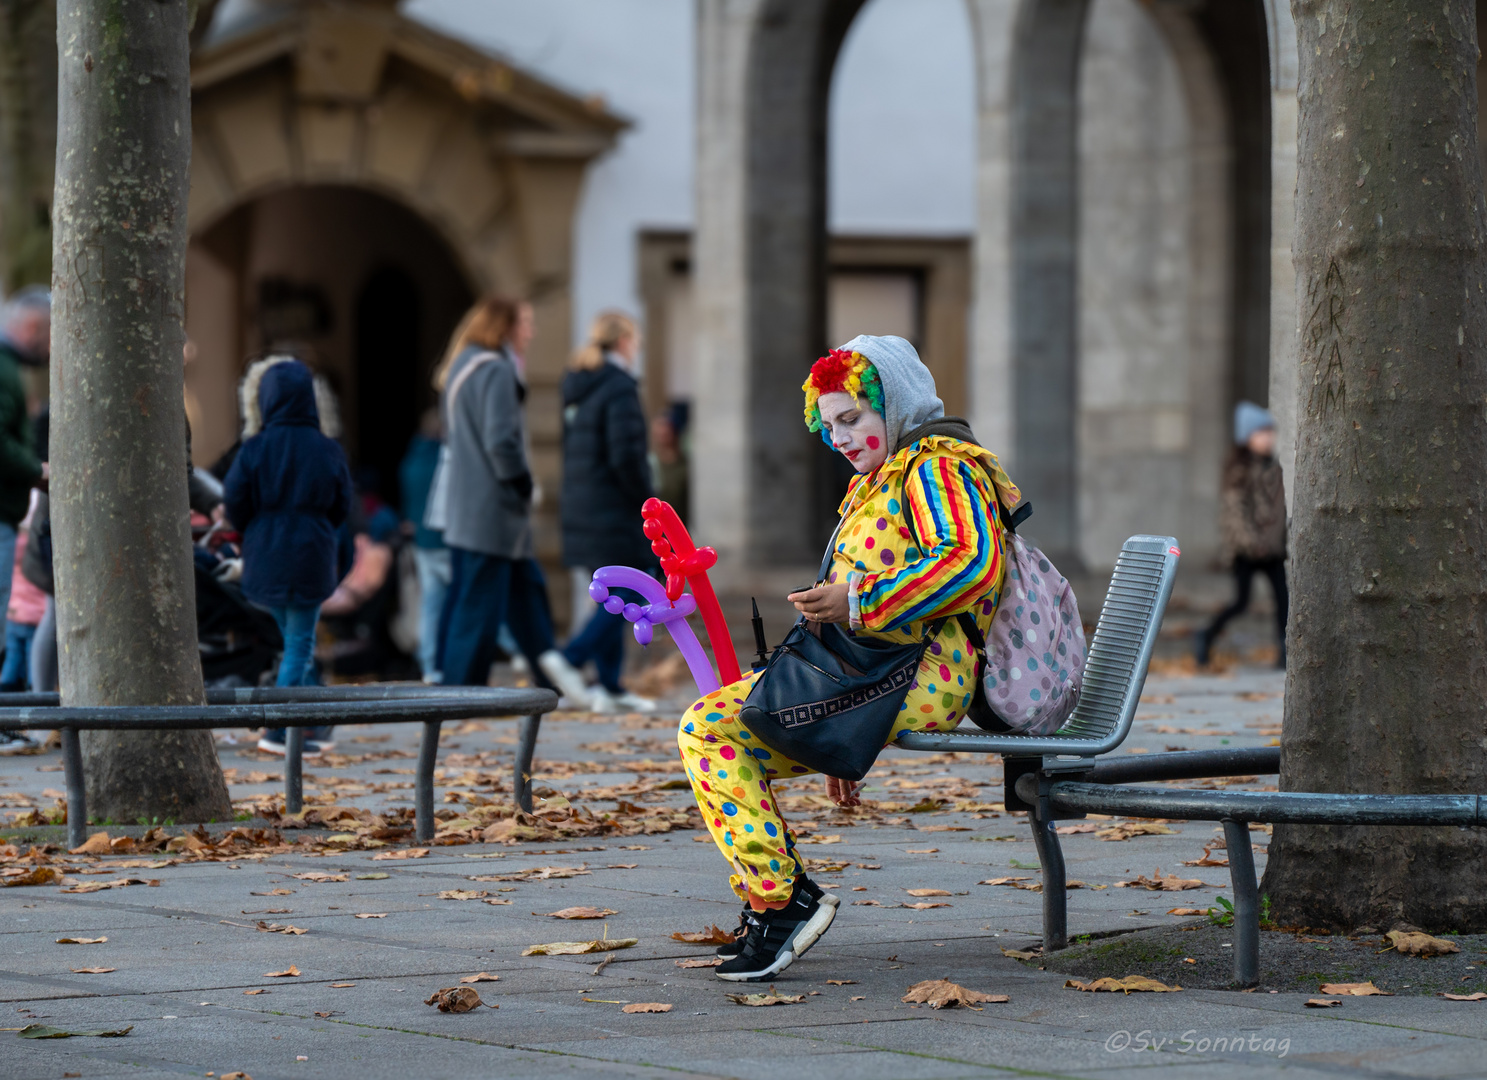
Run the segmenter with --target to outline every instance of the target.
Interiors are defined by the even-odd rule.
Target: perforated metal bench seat
[[[1160,626],[1173,586],[1180,552],[1174,537],[1139,535],[1129,538],[1121,549],[1090,646],[1080,699],[1064,726],[1049,736],[988,733],[967,725],[945,733],[905,732],[895,744],[914,751],[992,753],[1018,757],[1047,757],[1075,762],[1115,750],[1127,736],[1137,708]]]

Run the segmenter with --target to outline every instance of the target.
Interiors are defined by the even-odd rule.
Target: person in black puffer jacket
[[[583,591],[594,568],[609,565],[631,566],[654,573],[659,564],[642,530],[641,506],[653,493],[647,454],[646,425],[634,372],[641,338],[634,322],[620,311],[600,313],[591,327],[588,343],[575,353],[562,385],[564,462],[561,516],[564,564],[573,568],[579,603],[589,603],[592,614],[563,652],[576,668],[592,659],[599,674],[600,686],[589,691],[593,711],[650,711],[655,703],[626,692],[620,682],[626,623],[622,616],[593,608]]]

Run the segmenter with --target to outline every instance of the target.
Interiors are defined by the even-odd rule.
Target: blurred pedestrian
[[[653,495],[646,445],[646,424],[638,393],[637,369],[641,337],[634,321],[623,313],[608,310],[593,320],[587,343],[574,354],[563,382],[563,449],[562,530],[564,563],[575,570],[575,587],[585,587],[593,570],[605,565],[625,565],[652,572],[660,566],[642,530],[641,506]],[[587,621],[563,651],[567,660],[578,668],[593,660],[600,684],[590,689],[591,707],[595,712],[650,711],[656,703],[625,691],[621,683],[626,623],[623,616],[594,607]]]
[[[0,611],[8,604],[18,525],[29,512],[32,488],[45,487],[48,468],[35,452],[32,422],[20,373],[21,366],[40,367],[47,363],[50,353],[50,291],[41,286],[27,286],[0,305]]]
[[[269,610],[283,635],[284,649],[276,684],[282,687],[314,685],[314,640],[321,605],[337,589],[336,530],[350,512],[353,486],[344,454],[339,444],[321,432],[312,374],[305,365],[289,357],[270,357],[252,366],[244,386],[245,440],[225,480],[224,500],[229,521],[242,533],[243,573],[240,586],[247,599]],[[284,754],[284,731],[272,728],[260,740],[259,749]],[[324,732],[312,731],[306,739],[305,753],[318,754],[332,747]]]
[[[522,358],[536,331],[531,305],[493,294],[477,302],[460,324],[435,375],[447,445],[430,498],[429,523],[441,526],[450,553],[451,579],[441,625],[439,664],[445,685],[487,685],[501,623],[507,622],[537,681],[558,689],[575,709],[589,705],[583,678],[555,647],[545,579],[534,555],[531,514],[535,483],[528,459],[523,409],[526,392]]]
[[[1236,597],[1197,637],[1195,653],[1200,667],[1210,663],[1213,645],[1228,622],[1249,608],[1253,576],[1259,572],[1268,578],[1274,595],[1279,650],[1277,667],[1286,666],[1286,628],[1288,612],[1288,592],[1286,580],[1287,524],[1282,468],[1275,457],[1276,429],[1274,417],[1263,407],[1247,401],[1236,406],[1234,441],[1224,466],[1221,489],[1220,526],[1222,559],[1229,564],[1235,581]]]
[[[441,531],[431,528],[425,522],[426,509],[440,454],[442,429],[437,408],[430,408],[424,414],[401,463],[399,472],[404,519],[412,525],[414,558],[420,595],[420,606],[418,623],[419,659],[423,681],[437,684],[441,679],[437,662],[438,628],[450,581],[450,555]]]
[[[30,661],[31,647],[37,628],[46,612],[48,595],[25,576],[23,569],[26,548],[30,539],[29,530],[37,503],[44,495],[33,488],[30,510],[20,526],[11,578],[9,603],[6,610],[4,663],[0,671],[0,693],[25,692],[30,686]]]
[[[657,497],[670,504],[684,523],[690,520],[689,499],[689,462],[676,415],[670,413],[656,416],[651,423],[651,447],[650,462],[653,484]]]

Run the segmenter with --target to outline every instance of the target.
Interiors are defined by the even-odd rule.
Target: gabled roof
[[[288,59],[294,66],[295,93],[302,99],[365,105],[377,98],[390,58],[403,62],[476,108],[501,113],[516,139],[576,144],[610,143],[629,123],[608,111],[601,97],[580,98],[502,60],[399,14],[391,5],[310,0],[302,3],[273,5],[211,40],[192,57],[192,87],[197,94],[254,70]]]

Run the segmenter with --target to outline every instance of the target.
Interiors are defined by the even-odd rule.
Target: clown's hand
[[[860,806],[861,802],[859,794],[863,785],[858,782],[828,776],[824,777],[826,796],[839,807],[847,808]]]

